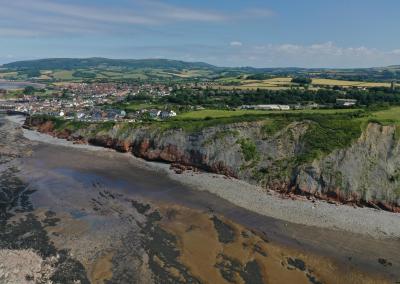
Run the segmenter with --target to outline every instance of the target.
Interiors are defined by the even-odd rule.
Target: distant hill
[[[93,79],[111,80],[118,79],[164,79],[173,78],[184,79],[193,78],[200,79],[242,78],[246,75],[253,79],[258,78],[281,77],[307,77],[340,80],[382,82],[400,81],[400,65],[394,65],[386,67],[337,69],[333,68],[298,68],[294,67],[272,68],[237,67],[219,67],[203,62],[188,62],[176,60],[164,59],[111,59],[95,57],[93,58],[57,58],[21,61],[5,64],[2,67],[6,70],[18,71],[18,74],[11,78],[14,80],[25,80],[33,78],[38,78],[40,74],[44,76],[44,80],[73,80],[80,79],[84,80]],[[39,71],[49,70],[54,72],[45,75]],[[105,73],[102,71],[113,71],[113,73]]]
[[[60,69],[65,70],[69,70],[83,68],[115,68],[138,69],[144,69],[148,68],[153,69],[173,69],[177,70],[190,69],[215,69],[218,67],[202,62],[187,62],[175,60],[163,59],[141,59],[137,60],[133,59],[118,59],[96,58],[87,58],[83,59],[73,58],[53,58],[51,59],[45,59],[21,61],[5,64],[3,66],[4,68],[13,69],[28,69],[51,70]]]

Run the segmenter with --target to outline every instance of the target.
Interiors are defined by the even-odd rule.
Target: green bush
[[[337,149],[342,149],[350,146],[352,142],[361,136],[361,120],[342,119],[328,116],[329,117],[322,117],[314,118],[310,125],[310,127],[300,140],[303,146],[302,153],[297,158],[298,164],[303,164],[309,162],[322,156],[328,154]]]
[[[256,146],[253,141],[249,140],[251,139],[245,138],[247,139],[241,139],[238,141],[241,147],[242,153],[246,162],[254,161],[255,160],[259,157]]]
[[[287,119],[274,119],[272,120],[266,120],[264,126],[262,127],[262,131],[265,135],[270,136],[272,136],[283,129],[288,125],[289,125],[291,121]]]

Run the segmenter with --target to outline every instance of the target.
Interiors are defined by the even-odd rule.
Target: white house
[[[273,104],[269,104],[267,105],[245,105],[240,108],[244,109],[248,109],[265,110],[290,110],[290,106],[288,105],[281,105]]]
[[[357,100],[353,99],[337,99],[336,102],[337,105],[345,107],[349,107],[354,106],[357,102]]]

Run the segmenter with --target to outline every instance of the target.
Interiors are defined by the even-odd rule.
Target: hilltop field
[[[217,86],[225,88],[232,88],[236,87],[248,89],[262,88],[275,90],[284,88],[297,87],[291,82],[291,78],[302,77],[313,78],[311,88],[331,86],[350,87],[389,87],[392,81],[400,80],[400,66],[392,66],[376,68],[352,69],[317,69],[295,68],[263,68],[241,67],[219,67],[200,62],[188,62],[164,59],[123,60],[119,59],[95,58],[76,59],[72,58],[55,58],[15,62],[3,65],[0,69],[0,78],[11,80],[33,80],[43,82],[57,82],[108,81],[116,80],[121,81],[149,80],[154,81],[190,81],[203,80],[215,82]]]
[[[218,80],[217,88],[220,88],[230,90],[230,89],[253,90],[257,89],[276,90],[282,90],[294,88],[305,88],[302,85],[292,82],[293,77],[276,77],[271,79],[261,80],[254,80],[231,78],[226,78]],[[317,90],[321,88],[329,87],[356,88],[365,88],[384,87],[388,88],[392,86],[390,82],[377,82],[355,81],[332,79],[316,78],[312,78],[311,83],[307,87],[308,89],[313,90]],[[399,84],[394,85],[399,87]]]

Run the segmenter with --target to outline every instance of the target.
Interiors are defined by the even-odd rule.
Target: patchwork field
[[[234,78],[226,78],[218,80],[221,84],[216,86],[219,88],[226,89],[246,89],[250,90],[255,89],[260,89],[277,90],[288,89],[294,87],[302,87],[298,84],[291,82],[292,78],[290,77],[277,77],[272,79],[260,80],[249,80]],[[328,79],[314,78],[308,89],[318,89],[322,87],[331,87],[335,86],[344,87],[359,87],[363,88],[382,87],[390,87],[392,83],[386,82],[372,82],[354,81],[340,80]]]
[[[176,78],[187,79],[199,77],[206,77],[212,73],[206,70],[196,70],[168,71],[161,69],[138,69],[134,70],[114,69],[100,69],[87,69],[65,70],[41,71],[41,75],[38,79],[45,80],[68,81],[77,81],[77,82],[89,79],[111,79],[113,80],[130,79],[144,80],[157,78],[162,79],[169,79]],[[12,75],[12,74],[17,75],[17,71],[12,73],[0,73],[0,79],[7,74]],[[91,76],[91,77],[80,76],[85,73]]]

